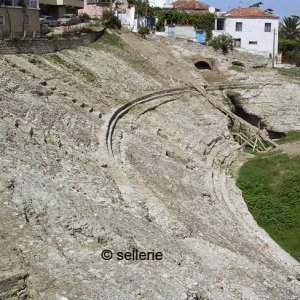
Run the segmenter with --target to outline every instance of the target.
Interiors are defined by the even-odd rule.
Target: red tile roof
[[[195,0],[179,0],[172,3],[174,9],[189,10],[203,10],[208,11],[208,8],[211,6],[205,3],[202,3]]]
[[[224,14],[225,17],[229,17],[252,18],[269,18],[278,19],[279,17],[272,14],[256,8],[235,8],[237,9],[232,9],[232,10]]]

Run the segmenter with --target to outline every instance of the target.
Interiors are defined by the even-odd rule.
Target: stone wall
[[[60,51],[64,49],[70,49],[86,45],[93,42],[99,38],[105,30],[101,30],[101,31],[89,33],[83,33],[79,36],[76,36],[68,38],[63,38],[55,40],[43,39],[22,40],[14,41],[6,41],[0,42],[0,55],[13,54],[42,54],[55,52]]]

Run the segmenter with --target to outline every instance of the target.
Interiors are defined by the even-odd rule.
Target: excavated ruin
[[[271,130],[269,130],[267,124],[264,123],[260,117],[254,114],[248,113],[243,107],[240,94],[234,93],[228,93],[227,96],[230,100],[232,105],[233,105],[233,112],[239,117],[243,119],[249,123],[250,124],[260,129],[261,130],[265,129],[267,132],[270,139],[279,139],[284,137],[287,135],[283,132],[279,132]]]
[[[248,55],[233,53],[225,57],[205,46],[178,40],[171,40],[153,37],[142,39],[130,33],[122,32],[120,46],[104,43],[102,39],[90,46],[48,55],[9,55],[0,57],[0,170],[0,299],[268,299],[299,299],[300,293],[294,267],[300,264],[275,243],[257,224],[249,212],[230,170],[244,153],[228,129],[229,118],[222,112],[231,110],[224,99],[230,87],[219,89],[217,85],[204,79],[200,70],[194,67],[192,59],[200,55],[217,59],[226,84],[240,83],[233,88],[240,94],[245,111],[260,117],[270,130],[286,131],[299,128],[299,89],[297,84],[278,77],[272,69],[246,74],[228,71],[231,61],[238,60],[251,67],[252,62]],[[136,260],[118,260],[118,253],[133,253],[148,252],[148,258],[159,252],[162,259]],[[246,88],[258,84],[258,89]]]

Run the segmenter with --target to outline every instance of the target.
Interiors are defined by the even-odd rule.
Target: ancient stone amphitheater
[[[235,142],[229,129],[230,119],[225,112],[230,110],[229,91],[239,93],[245,111],[260,117],[267,130],[278,132],[300,129],[300,104],[299,83],[285,79],[270,69],[253,69],[246,74],[227,70],[233,60],[240,60],[250,68],[266,63],[253,56],[232,53],[227,58],[206,47],[179,40],[167,40],[151,37],[145,40],[124,32],[118,37],[124,41],[117,46],[99,41],[90,46],[44,55],[8,55],[0,57],[0,272],[0,299],[273,299],[300,299],[300,289],[294,270],[298,263],[274,242],[256,223],[249,213],[233,175],[245,156],[239,144]],[[161,260],[118,260],[116,254],[132,250],[163,253]],[[218,60],[219,71],[198,70],[193,64],[203,57]],[[111,250],[113,257],[109,260],[103,259],[103,250]]]

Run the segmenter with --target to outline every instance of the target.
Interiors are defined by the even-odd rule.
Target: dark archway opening
[[[206,62],[204,61],[197,61],[199,62],[195,63],[195,65],[198,69],[203,70],[212,70],[211,66]]]
[[[238,94],[234,94],[228,93],[227,96],[231,101],[234,107],[234,113],[238,116],[246,121],[252,125],[259,128],[260,129],[266,129],[268,133],[270,139],[279,139],[285,136],[287,135],[283,132],[278,132],[270,130],[266,128],[267,126],[261,119],[261,118],[256,115],[248,113],[244,110],[242,106],[239,102],[239,96]],[[233,122],[231,125],[233,126]]]

